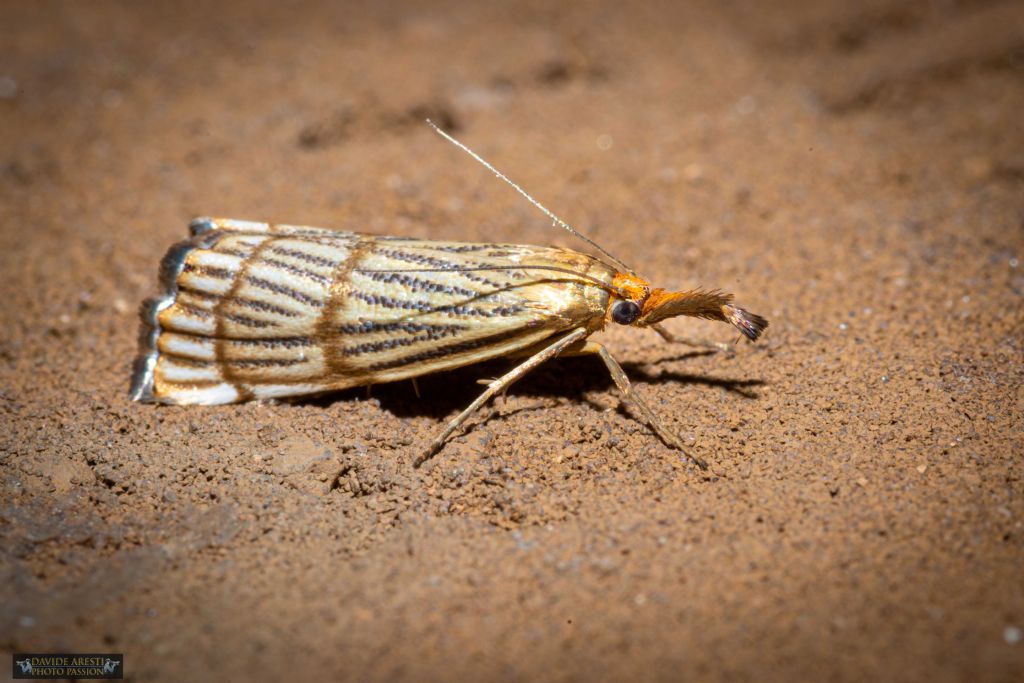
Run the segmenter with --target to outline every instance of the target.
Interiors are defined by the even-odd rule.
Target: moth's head
[[[613,295],[609,305],[608,318],[618,324],[639,327],[647,327],[676,316],[688,316],[728,322],[737,328],[751,341],[756,340],[768,324],[767,320],[732,304],[733,295],[717,290],[705,290],[701,289],[674,292],[659,288],[651,288],[648,282],[632,274],[617,273],[612,284],[619,294]]]

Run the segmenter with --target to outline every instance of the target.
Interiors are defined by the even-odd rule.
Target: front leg
[[[659,323],[651,325],[651,328],[661,336],[666,342],[682,344],[693,347],[726,352],[731,354],[734,350],[733,344],[696,339],[676,337]]]
[[[493,396],[504,391],[512,384],[538,365],[558,355],[568,347],[584,339],[590,332],[584,328],[578,328],[561,337],[556,341],[545,347],[498,379],[491,381],[487,389],[472,403],[449,423],[439,436],[432,442],[429,448],[414,461],[414,467],[418,467],[441,448],[448,437],[467,419]]]
[[[629,379],[622,368],[603,345],[593,341],[587,341],[580,347],[564,355],[572,355],[595,354],[599,356],[607,367],[614,382],[622,393],[625,400],[635,408],[654,431],[666,444],[680,451],[702,469],[707,471],[708,467],[706,462],[700,458],[687,452],[680,437],[665,426],[651,409],[637,394]]]

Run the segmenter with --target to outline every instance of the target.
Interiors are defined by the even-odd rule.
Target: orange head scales
[[[769,323],[766,319],[732,304],[733,295],[717,290],[698,289],[676,292],[651,287],[649,283],[636,275],[617,272],[611,284],[620,295],[613,297],[608,310],[608,319],[618,324],[640,327],[648,327],[669,318],[682,315],[726,322],[737,328],[751,341],[756,340]]]

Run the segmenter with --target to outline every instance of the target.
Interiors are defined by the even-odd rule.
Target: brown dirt
[[[1021,473],[1024,360],[1024,6],[1016,2],[833,2],[742,3],[409,5],[372,9],[312,3],[5,3],[0,10],[0,416],[0,649],[123,651],[131,680],[623,680],[1023,680],[1024,669],[1024,486]],[[131,403],[125,394],[139,302],[154,290],[157,261],[194,215],[210,214],[438,238],[575,245],[522,200],[421,125],[427,114],[439,120],[561,214],[662,286],[708,285],[732,289],[744,305],[772,319],[765,340],[726,358],[666,346],[651,332],[617,329],[603,337],[658,410],[715,469],[706,477],[625,412],[599,361],[557,360],[517,386],[492,419],[451,442],[426,468],[410,467],[418,450],[503,364],[422,380],[419,400],[408,382],[294,404],[169,409]],[[672,330],[730,338],[724,327],[674,320]]]

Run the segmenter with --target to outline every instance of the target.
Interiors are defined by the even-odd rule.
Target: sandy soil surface
[[[309,2],[248,4],[7,2],[0,16],[0,650],[124,652],[130,680],[858,680],[1024,680],[1024,484],[1022,480],[1024,393],[1024,6],[1012,1],[870,2],[627,3],[345,6]],[[764,340],[728,356],[666,345],[652,332],[616,328],[602,337],[658,411],[713,467],[704,474],[658,440],[624,408],[599,360],[557,360],[518,384],[487,423],[477,421],[421,470],[410,465],[422,446],[506,364],[477,367],[421,380],[419,399],[408,381],[291,404],[164,409],[130,402],[126,392],[141,299],[155,292],[157,261],[194,215],[218,215],[434,238],[580,245],[421,123],[427,115],[441,122],[562,215],[663,287],[720,286],[772,321]],[[724,326],[673,320],[673,331],[731,340]]]

